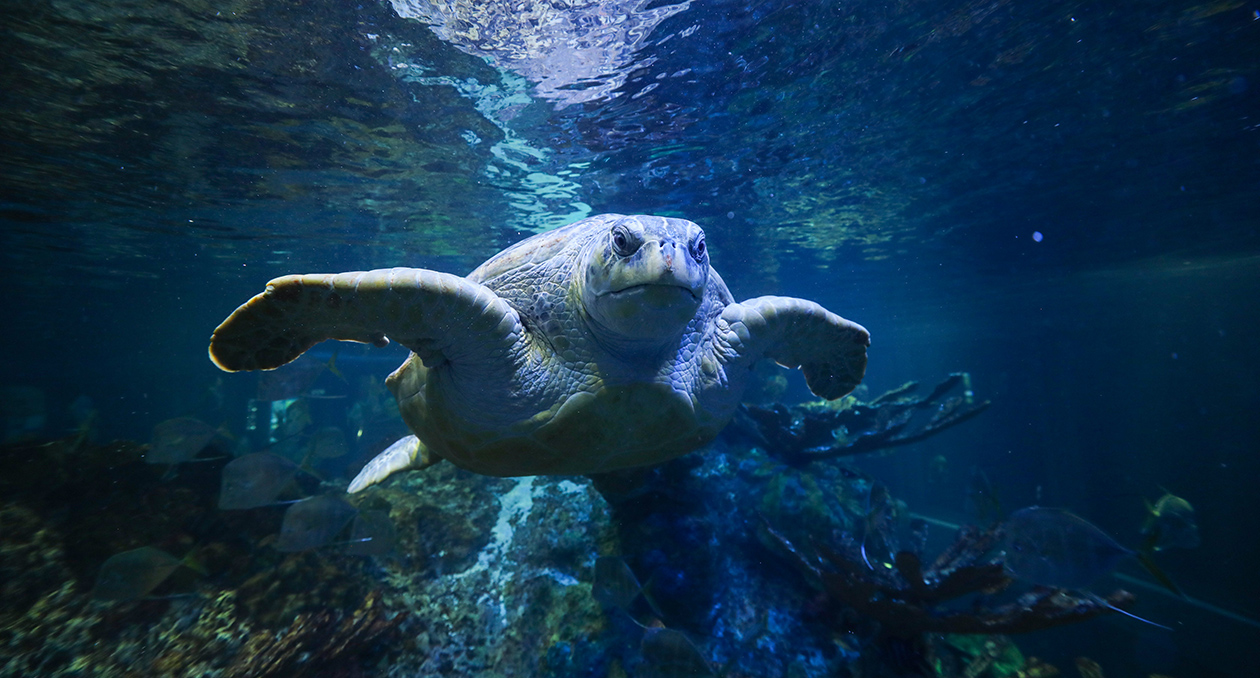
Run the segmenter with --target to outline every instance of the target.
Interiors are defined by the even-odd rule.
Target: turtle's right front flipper
[[[361,272],[285,276],[269,282],[265,291],[238,308],[213,332],[209,350],[212,361],[224,371],[271,370],[293,360],[319,342],[329,339],[386,345],[391,338],[416,353],[429,366],[443,361],[486,364],[512,350],[524,333],[517,313],[490,289],[454,275],[422,269],[398,268]]]

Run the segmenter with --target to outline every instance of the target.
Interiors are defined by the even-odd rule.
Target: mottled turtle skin
[[[401,441],[369,464],[350,490],[361,489],[399,469],[443,459],[480,474],[499,476],[597,473],[663,462],[706,445],[729,423],[756,362],[765,357],[802,370],[812,392],[829,400],[848,394],[864,376],[869,335],[865,329],[805,299],[766,296],[737,303],[710,264],[703,231],[696,223],[676,218],[604,214],[523,240],[493,257],[465,277],[421,269],[399,268],[361,272],[286,276],[269,282],[265,291],[240,307],[214,331],[209,349],[213,362],[226,371],[273,369],[292,360],[318,342],[329,339],[385,344],[392,339],[412,350],[412,356],[386,380],[419,443]]]

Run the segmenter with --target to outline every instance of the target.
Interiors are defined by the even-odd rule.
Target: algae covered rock
[[[475,475],[444,464],[365,493],[364,504],[387,503],[398,530],[399,556],[396,565],[385,566],[386,601],[411,613],[404,627],[404,649],[391,669],[399,675],[476,675],[491,670],[512,671],[520,675],[581,675],[604,666],[623,643],[607,634],[607,618],[590,591],[595,557],[614,546],[615,534],[607,505],[586,478],[541,478],[499,479]]]

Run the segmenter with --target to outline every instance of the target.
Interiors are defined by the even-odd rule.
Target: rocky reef
[[[279,523],[279,513],[269,508],[252,515],[214,510],[217,479],[213,463],[188,464],[173,477],[164,479],[159,468],[142,463],[144,446],[119,442],[97,447],[74,439],[3,448],[0,457],[10,470],[0,482],[3,542],[0,546],[0,578],[6,583],[0,615],[0,675],[11,676],[199,676],[203,675],[248,676],[357,675],[356,664],[380,644],[393,638],[408,612],[383,602],[381,593],[373,589],[368,564],[359,559],[308,553],[282,554],[266,547]],[[92,596],[92,583],[102,562],[112,553],[150,543],[188,556],[206,575],[182,568],[146,597],[122,602],[103,602]]]
[[[657,467],[590,477],[490,479],[442,463],[343,498],[361,513],[389,516],[392,548],[367,551],[347,528],[318,548],[287,553],[279,539],[287,503],[230,511],[217,508],[220,475],[232,454],[212,445],[190,461],[169,467],[143,463],[146,446],[123,442],[95,445],[81,438],[1,447],[0,516],[4,535],[0,553],[0,676],[447,676],[451,675],[612,676],[1053,675],[1054,668],[1023,657],[1005,636],[1112,612],[1107,606],[1057,590],[1038,589],[1000,601],[990,596],[1011,583],[1000,562],[993,560],[994,528],[963,530],[952,547],[929,563],[898,517],[907,511],[876,480],[833,459],[852,445],[896,444],[972,417],[984,404],[942,397],[963,380],[953,376],[926,398],[908,397],[909,386],[866,403],[849,398],[839,409],[775,407],[749,412],[757,427],[728,434],[709,449]],[[97,580],[111,556],[131,550],[165,554],[161,576],[132,598],[103,601]],[[281,499],[336,493],[345,484],[300,473]],[[597,595],[596,562],[622,561],[626,579],[617,595]],[[1124,608],[1133,598],[1119,591],[1107,603]],[[833,441],[819,453],[819,437]]]
[[[361,497],[362,507],[388,510],[398,532],[394,553],[381,557],[358,556],[339,543],[295,554],[274,549],[284,505],[240,511],[216,511],[217,472],[225,460],[199,461],[181,466],[171,478],[141,461],[144,446],[127,443],[69,449],[74,440],[4,448],[3,461],[16,471],[3,482],[1,570],[5,591],[0,630],[0,676],[299,676],[474,675],[499,667],[520,667],[520,675],[572,675],[577,669],[613,662],[600,639],[608,622],[590,592],[590,567],[602,542],[607,549],[612,536],[607,510],[587,482],[534,478],[506,480],[476,476],[445,465]],[[205,576],[185,567],[143,598],[111,603],[93,598],[92,581],[109,553],[151,543],[198,563]]]

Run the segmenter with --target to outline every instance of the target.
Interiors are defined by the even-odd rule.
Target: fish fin
[[[866,496],[865,503],[865,512],[863,526],[863,533],[860,545],[860,552],[863,561],[870,570],[874,569],[868,558],[866,547],[866,543],[873,524],[872,513],[872,496],[875,491],[875,486],[873,483]]]
[[[860,548],[860,550],[863,561],[868,568],[868,569],[875,570],[868,557],[866,547],[866,536],[864,533]]]
[[[220,461],[226,459],[233,459],[233,455],[218,455],[220,456],[204,457],[198,457],[181,463],[191,464],[196,463],[202,463]]]
[[[310,462],[312,456],[312,452],[309,448],[298,465],[297,470],[301,471],[313,477],[322,483],[327,482],[327,478],[321,473],[314,468]]]
[[[1178,596],[1184,598],[1187,596],[1168,575],[1156,564],[1148,551],[1144,549],[1137,552],[1136,555],[1141,565],[1163,586]],[[1153,536],[1158,538],[1158,531]],[[1147,542],[1152,542],[1149,537]]]
[[[228,425],[228,421],[224,420],[215,430],[215,435],[229,442],[235,443],[237,439],[231,431]]]
[[[181,565],[191,570],[204,577],[209,576],[209,572],[196,556],[196,548],[190,550],[181,563]]]
[[[342,381],[348,383],[346,378],[336,365],[336,361],[338,353],[335,349],[332,355],[326,365],[328,370]]]
[[[1138,553],[1150,554],[1156,551],[1160,550],[1158,546],[1162,533],[1162,528],[1153,520],[1148,523],[1148,526],[1143,528],[1144,539],[1138,548]]]
[[[651,592],[654,583],[656,579],[656,575],[655,571],[639,589],[639,594],[642,595],[651,610],[658,618],[663,619],[664,615],[656,602],[654,597]]]

